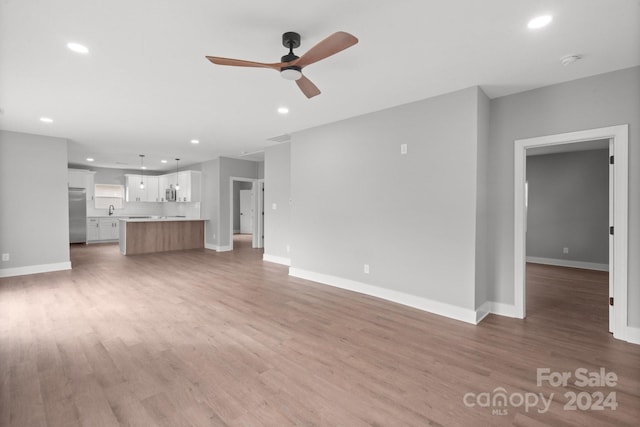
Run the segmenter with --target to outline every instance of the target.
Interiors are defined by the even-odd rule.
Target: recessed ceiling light
[[[85,46],[81,44],[72,42],[68,42],[70,43],[67,43],[67,47],[71,50],[77,53],[86,54],[89,52],[89,49]]]
[[[198,144],[200,141],[196,139],[192,139],[190,142],[193,144]]]
[[[278,111],[279,114],[287,114],[289,113],[289,109],[286,107],[279,107],[277,111]]]
[[[41,122],[48,123],[53,123],[53,119],[46,117],[41,117],[40,120]]]
[[[544,27],[551,23],[552,19],[553,19],[551,15],[541,15],[543,16],[539,16],[532,19],[528,22],[528,28],[532,29],[536,29]]]
[[[89,162],[92,162],[96,159],[92,158],[90,158],[90,157],[85,159]]]
[[[141,166],[141,169],[145,170],[148,168],[145,166]]]
[[[166,163],[169,161],[165,160],[161,160],[161,163]]]

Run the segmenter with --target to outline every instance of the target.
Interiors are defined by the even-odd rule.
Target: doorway
[[[628,189],[628,125],[608,127],[519,140],[515,140],[514,161],[514,187],[515,193],[514,214],[514,303],[517,317],[524,318],[526,314],[526,211],[526,162],[527,150],[542,147],[548,147],[569,144],[584,144],[590,141],[605,139],[610,140],[610,151],[614,163],[610,170],[610,184],[609,221],[612,233],[609,238],[609,294],[610,298],[609,317],[609,328],[615,338],[626,340],[628,331],[627,320],[627,279],[628,259],[627,255]]]
[[[231,177],[230,182],[230,210],[229,235],[230,249],[233,250],[235,237],[241,238],[242,242],[250,241],[252,248],[263,248],[263,233],[264,225],[263,206],[264,200],[263,196],[264,180],[240,177]]]
[[[571,324],[571,319],[582,320],[571,325],[573,329],[578,323],[589,331],[608,332],[609,328],[609,259],[610,189],[609,182],[610,168],[610,140],[604,139],[573,144],[565,144],[527,149],[525,195],[526,199],[526,269],[525,273],[526,289],[527,317],[538,320],[542,318],[553,319],[558,326]]]

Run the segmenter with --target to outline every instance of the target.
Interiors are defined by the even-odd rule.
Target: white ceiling
[[[138,154],[146,154],[145,162],[152,170],[170,170],[176,163],[160,164],[160,159],[182,158],[181,166],[224,156],[240,157],[242,152],[255,153],[274,143],[269,138],[479,84],[491,98],[640,64],[640,2],[636,0],[449,0],[445,1],[319,0],[292,1],[136,0],[0,0],[0,125],[1,129],[69,138],[69,162],[86,165],[85,157],[95,157],[95,166],[130,168],[140,165]],[[361,43],[305,69],[305,73],[323,92],[309,101],[293,82],[283,80],[273,70],[214,66],[203,57],[210,55],[274,63],[287,51],[281,46],[281,33],[296,30],[303,37],[298,56],[331,33],[341,30],[354,34]],[[531,17],[548,13],[555,17],[550,26],[533,32],[525,26]],[[65,47],[70,40],[88,45],[90,54],[78,55]],[[560,65],[561,56],[577,53],[584,58],[569,66]],[[292,112],[284,117],[275,110],[286,105]],[[51,125],[38,121],[41,115],[55,119]],[[188,142],[195,138],[201,141],[197,146]]]

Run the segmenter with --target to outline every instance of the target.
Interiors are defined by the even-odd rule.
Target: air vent
[[[279,143],[289,142],[291,139],[291,135],[287,134],[284,134],[282,135],[270,138],[267,140]]]

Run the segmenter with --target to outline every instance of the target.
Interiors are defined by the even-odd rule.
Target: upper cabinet
[[[95,193],[94,184],[94,180],[95,172],[87,170],[79,169],[68,169],[68,187],[73,188],[82,188],[86,189],[86,194],[87,200],[94,200]]]
[[[160,201],[159,196],[158,176],[143,176],[136,174],[125,174],[126,188],[126,202],[156,202]],[[144,188],[140,188],[141,181],[144,185]]]
[[[179,190],[177,190],[177,201],[184,202],[197,202],[201,201],[200,191],[201,181],[201,173],[196,171],[183,171],[178,173],[178,178]]]
[[[201,201],[201,172],[193,171],[182,171],[177,174],[175,173],[157,176],[143,176],[136,174],[134,175],[126,174],[126,200],[129,202],[139,201],[140,202],[163,202],[168,201],[191,202],[197,202]],[[167,189],[171,188],[175,189],[178,184],[180,189],[176,191],[176,200],[167,200]],[[141,179],[144,183],[144,189],[140,189],[140,185]]]

